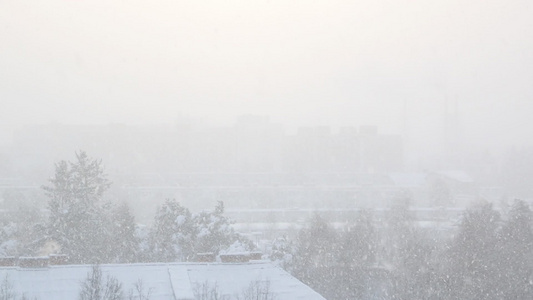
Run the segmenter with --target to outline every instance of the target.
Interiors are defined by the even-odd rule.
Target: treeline
[[[475,206],[465,212],[450,237],[444,237],[431,228],[421,228],[405,204],[390,208],[386,216],[377,217],[364,211],[351,223],[340,229],[333,227],[316,214],[295,237],[280,237],[273,241],[271,259],[328,299],[533,299],[533,245],[532,212],[527,203],[517,200],[508,211],[501,213],[486,203]],[[60,253],[68,255],[69,263],[79,264],[186,261],[194,260],[197,253],[221,253],[227,251],[253,251],[254,244],[233,230],[231,223],[224,215],[224,205],[220,203],[211,211],[194,214],[174,200],[168,200],[158,208],[151,227],[139,228],[128,206],[104,200],[104,195],[111,183],[105,176],[101,162],[79,152],[74,162],[59,162],[49,184],[43,187],[48,197],[49,214],[45,217],[30,207],[5,215],[0,221],[0,256],[34,256],[46,253]]]
[[[327,299],[533,299],[533,247],[532,212],[524,201],[516,200],[504,217],[488,203],[478,204],[464,213],[453,235],[448,238],[436,237],[436,231],[418,226],[406,207],[394,207],[386,218],[376,219],[367,212],[362,212],[357,220],[340,230],[336,230],[317,215],[309,222],[308,226],[300,231],[296,239],[279,238],[274,243],[271,257],[295,276],[323,295]]]
[[[118,204],[104,200],[104,194],[111,184],[104,173],[101,161],[89,158],[85,152],[76,153],[76,161],[72,162],[62,161],[56,164],[55,173],[50,180],[50,184],[42,187],[49,199],[48,203],[49,215],[43,219],[38,212],[27,207],[3,218],[0,233],[0,255],[9,256],[34,256],[46,253],[60,253],[68,255],[68,263],[79,264],[186,261],[193,260],[197,253],[218,253],[228,250],[250,251],[254,247],[253,243],[233,230],[229,220],[224,215],[224,206],[222,202],[218,203],[213,211],[206,211],[194,214],[174,200],[166,200],[164,204],[158,208],[152,226],[148,228],[139,228],[127,204]]]

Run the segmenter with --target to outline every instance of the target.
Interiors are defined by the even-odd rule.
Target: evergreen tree
[[[402,265],[405,257],[407,257],[410,246],[410,243],[416,234],[416,229],[414,221],[414,217],[409,209],[409,205],[410,199],[403,195],[399,195],[395,203],[388,212],[386,220],[386,239],[383,240],[383,248],[385,249],[385,253],[381,253],[385,262],[395,266]]]
[[[110,181],[106,178],[101,161],[89,158],[85,152],[76,153],[76,162],[70,162],[62,161],[56,164],[55,176],[50,180],[51,185],[42,187],[49,198],[48,205],[50,212],[48,230],[50,237],[60,244],[63,253],[67,254],[73,263],[91,263],[100,261],[106,255],[106,238],[107,230],[101,225],[105,223],[105,212],[109,207],[109,203],[103,202],[103,195],[110,185]]]
[[[396,299],[431,299],[432,295],[436,294],[436,286],[438,286],[434,263],[434,259],[436,255],[436,243],[417,227],[413,227],[410,236],[406,236],[403,246],[402,251],[398,252],[398,256],[390,274],[391,286],[391,293],[394,294]]]
[[[328,299],[337,299],[339,291],[335,282],[337,269],[336,260],[336,245],[338,241],[336,232],[332,229],[328,223],[316,213],[310,220],[307,227],[300,230],[296,244],[296,252],[294,256],[294,275],[299,279],[314,289]]]
[[[375,229],[372,223],[372,216],[367,211],[362,211],[357,218],[355,223],[349,224],[345,227],[344,231],[341,233],[339,255],[339,262],[344,265],[351,266],[362,266],[367,267],[375,263],[377,246],[377,238]]]
[[[131,213],[129,205],[125,202],[120,205],[115,207],[111,210],[110,221],[110,229],[111,231],[109,236],[111,239],[108,243],[111,247],[109,262],[119,262],[126,263],[138,261],[139,247],[140,242],[136,234],[136,226],[134,217]]]
[[[500,235],[500,247],[496,258],[499,263],[498,268],[500,272],[500,277],[498,281],[498,290],[500,297],[508,299],[533,299],[533,284],[531,280],[533,277],[533,241],[532,218],[532,213],[529,207],[524,201],[516,200],[513,205],[503,226]]]
[[[375,229],[372,223],[372,217],[367,211],[362,211],[354,223],[347,225],[341,233],[338,244],[336,265],[337,263],[336,283],[339,287],[339,299],[357,299],[362,297],[370,288],[370,279],[373,265],[375,264],[377,247],[377,238]]]
[[[483,203],[465,212],[459,230],[452,243],[448,254],[447,269],[442,277],[445,282],[444,286],[446,290],[440,292],[443,297],[458,299],[501,299],[498,295],[498,283],[500,276],[497,253],[498,233],[501,218],[499,213],[493,209],[492,205],[488,203]]]

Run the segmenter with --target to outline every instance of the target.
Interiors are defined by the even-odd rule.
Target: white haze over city
[[[533,4],[525,0],[476,0],[244,1],[96,0],[92,1],[40,0],[22,1],[0,0],[0,299],[74,299],[89,300],[150,299],[278,299],[533,299],[533,14]]]
[[[86,124],[124,123],[128,124],[173,123],[181,116],[228,124],[238,115],[247,114],[267,115],[291,129],[304,125],[378,125],[383,132],[406,134],[413,149],[424,154],[438,151],[442,138],[446,111],[459,114],[465,144],[485,149],[531,144],[529,118],[533,110],[531,82],[533,75],[532,7],[528,1],[318,1],[207,1],[197,2],[175,1],[101,1],[81,2],[53,1],[1,1],[0,9],[0,88],[2,137],[9,137],[12,129],[25,124],[45,123]]]

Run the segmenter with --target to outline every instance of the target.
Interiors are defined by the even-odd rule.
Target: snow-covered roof
[[[243,293],[253,282],[268,282],[270,290],[276,299],[280,300],[287,299],[324,299],[323,297],[301,282],[280,268],[267,262],[240,263],[225,264],[221,263],[198,263],[116,264],[100,265],[103,277],[112,276],[121,282],[125,296],[129,295],[130,291],[135,291],[135,284],[141,281],[145,291],[151,290],[150,299],[194,299],[195,288],[200,285],[207,284],[213,287],[216,285],[218,291],[221,296],[233,298]],[[31,299],[77,299],[81,288],[81,284],[93,267],[89,265],[68,265],[66,266],[51,266],[43,268],[0,267],[0,278],[4,281],[6,279],[15,294]]]
[[[447,170],[445,171],[441,171],[436,173],[449,179],[464,183],[472,183],[474,182],[473,178],[464,171],[458,170]]]
[[[388,175],[395,185],[399,187],[407,187],[405,188],[420,187],[426,185],[427,175],[423,173],[389,173]]]

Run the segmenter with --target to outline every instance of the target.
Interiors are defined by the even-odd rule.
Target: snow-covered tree
[[[176,200],[167,199],[163,205],[157,211],[152,229],[149,235],[149,246],[150,260],[157,261],[186,261],[193,255],[194,241],[194,232],[191,214],[188,209],[180,205]]]
[[[377,236],[376,231],[372,223],[372,215],[366,211],[362,211],[354,222],[347,225],[341,233],[336,249],[336,263],[338,272],[335,275],[336,279],[336,283],[339,287],[338,292],[340,298],[344,298],[359,299],[368,290],[370,285],[369,280],[371,269],[375,263],[377,247]]]
[[[224,211],[224,204],[220,200],[212,212],[203,211],[195,215],[193,220],[195,229],[195,249],[196,253],[200,253],[211,252],[217,254],[230,248],[237,249],[241,251],[247,251],[252,250],[253,245],[250,241],[236,233],[232,227],[229,219],[223,215]]]
[[[235,232],[231,225],[231,221],[223,215],[224,210],[223,203],[219,202],[214,211],[204,211],[192,216],[188,209],[182,206],[175,200],[167,200],[158,210],[154,219],[154,223],[148,234],[147,241],[146,254],[147,260],[156,261],[186,261],[194,258],[197,253],[205,253],[210,252],[216,255],[222,252],[249,251],[253,249],[254,245],[249,240]]]
[[[403,264],[403,260],[408,254],[410,243],[416,234],[416,228],[414,225],[414,217],[409,209],[409,198],[407,198],[403,195],[399,195],[394,203],[386,215],[386,229],[384,233],[386,238],[382,239],[382,247],[385,251],[382,253],[382,258],[386,263],[394,265],[399,265]]]
[[[316,213],[310,220],[307,226],[300,231],[296,243],[296,251],[293,259],[294,265],[294,275],[303,282],[309,285],[327,298],[334,298],[336,288],[335,283],[337,268],[336,261],[337,241],[337,234],[327,222]]]
[[[40,244],[45,234],[42,223],[43,217],[37,208],[24,205],[17,206],[8,214],[4,214],[0,220],[0,255],[15,256],[28,256],[35,255],[38,251],[41,245]]]
[[[445,295],[449,298],[460,299],[488,299],[492,298],[496,299],[499,276],[498,259],[497,254],[498,232],[501,218],[499,213],[493,209],[492,205],[488,203],[482,203],[468,210],[464,215],[457,234],[453,241],[448,254],[447,269],[442,277],[445,284],[446,291],[441,291],[441,295]]]
[[[18,255],[19,241],[18,243],[17,237],[18,229],[16,224],[9,220],[0,220],[0,256],[14,256]]]
[[[123,203],[113,208],[109,216],[109,223],[110,233],[108,236],[111,240],[107,242],[110,246],[109,256],[111,256],[108,262],[120,262],[125,263],[138,261],[139,247],[140,242],[137,233],[135,219],[131,212],[129,205],[127,203]]]
[[[377,234],[373,224],[372,223],[372,215],[366,211],[361,211],[355,222],[346,226],[341,234],[340,241],[340,247],[338,251],[339,262],[346,266],[361,267],[367,267],[375,263],[377,248]]]
[[[50,213],[48,228],[49,236],[61,245],[61,251],[69,256],[71,262],[80,263],[92,263],[100,261],[106,255],[106,242],[107,228],[101,224],[105,224],[105,212],[110,206],[103,199],[103,194],[110,187],[110,182],[104,173],[102,162],[88,157],[85,152],[81,151],[76,154],[76,161],[72,162],[61,161],[56,164],[54,177],[49,180],[51,185],[42,187],[49,198],[48,205]]]
[[[512,299],[533,299],[533,268],[533,242],[532,213],[526,202],[520,200],[516,200],[513,205],[504,224],[500,233],[500,246],[497,253],[497,257],[499,273],[498,286],[497,290],[501,298]]]
[[[269,256],[270,260],[275,264],[281,267],[287,271],[292,271],[293,263],[293,256],[295,251],[295,247],[292,241],[288,237],[284,235],[285,236],[277,237],[272,243],[271,252]]]
[[[407,236],[401,252],[392,266],[392,270],[390,271],[388,280],[391,285],[390,293],[394,294],[399,299],[427,299],[436,293],[437,279],[434,267],[434,257],[437,256],[435,242],[419,228],[415,227],[411,235]]]

